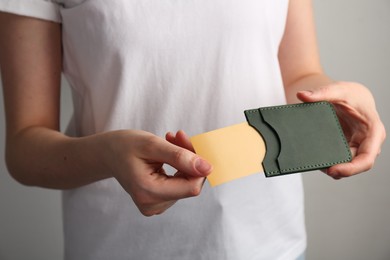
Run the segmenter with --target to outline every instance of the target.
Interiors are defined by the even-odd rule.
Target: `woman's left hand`
[[[308,102],[327,101],[331,102],[334,106],[345,135],[349,144],[353,157],[352,162],[335,165],[327,169],[326,173],[335,179],[339,179],[370,170],[373,166],[376,158],[381,152],[381,146],[385,139],[386,135],[385,129],[376,109],[374,98],[369,90],[361,84],[349,82],[337,82],[315,90],[301,91],[297,92],[297,97],[304,102]]]

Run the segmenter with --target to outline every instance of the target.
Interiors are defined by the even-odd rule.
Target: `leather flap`
[[[251,110],[246,110],[245,114],[248,124],[254,128],[262,137],[264,141],[266,149],[266,153],[265,154],[262,162],[265,173],[267,177],[280,172],[278,163],[277,162],[277,158],[280,152],[280,143],[279,138],[277,134],[264,120],[262,115],[260,109],[255,109]],[[258,161],[261,162],[261,160]]]

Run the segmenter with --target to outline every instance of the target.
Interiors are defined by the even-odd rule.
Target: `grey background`
[[[304,174],[308,237],[307,259],[312,260],[333,259],[352,260],[390,260],[390,177],[388,173],[390,148],[388,140],[384,146],[375,166],[370,172],[336,182],[319,172]],[[387,128],[390,132],[389,104],[390,60],[390,0],[385,0],[314,0],[314,4],[321,57],[325,69],[332,78],[361,82],[370,88],[376,98],[378,109]],[[23,259],[41,260],[52,259],[62,259],[63,252],[61,200],[60,191],[55,191],[21,186],[9,177],[2,159],[0,165],[0,259],[6,260]],[[63,128],[71,114],[69,90],[65,86],[62,99]],[[0,157],[4,158],[4,115],[2,110],[0,116]]]

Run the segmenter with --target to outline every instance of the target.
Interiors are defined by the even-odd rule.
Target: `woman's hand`
[[[351,176],[368,170],[372,168],[377,157],[380,153],[382,144],[385,140],[386,134],[384,126],[377,112],[373,96],[367,88],[359,84],[350,82],[337,82],[312,91],[299,91],[296,97],[305,102],[328,101],[333,104],[335,108],[345,135],[349,144],[353,157],[352,162],[335,165],[327,169],[326,173],[333,178],[338,179]]]
[[[106,150],[101,152],[105,155],[103,158],[104,164],[127,192],[129,193],[142,214],[149,216],[162,213],[180,199],[199,195],[205,178],[211,172],[212,166],[193,152],[192,146],[184,132],[180,131],[175,135],[168,133],[165,140],[147,132],[130,130],[122,130],[102,134],[100,137],[104,144],[102,147],[110,147]],[[178,170],[173,176],[168,176],[163,169],[165,162]]]

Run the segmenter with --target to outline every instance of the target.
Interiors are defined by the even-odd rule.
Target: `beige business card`
[[[246,122],[234,125],[204,133],[191,137],[191,141],[197,154],[201,156],[213,165],[213,170],[207,178],[211,186],[215,186],[224,183],[256,173],[263,172],[262,163],[266,150],[265,144],[259,133]]]

